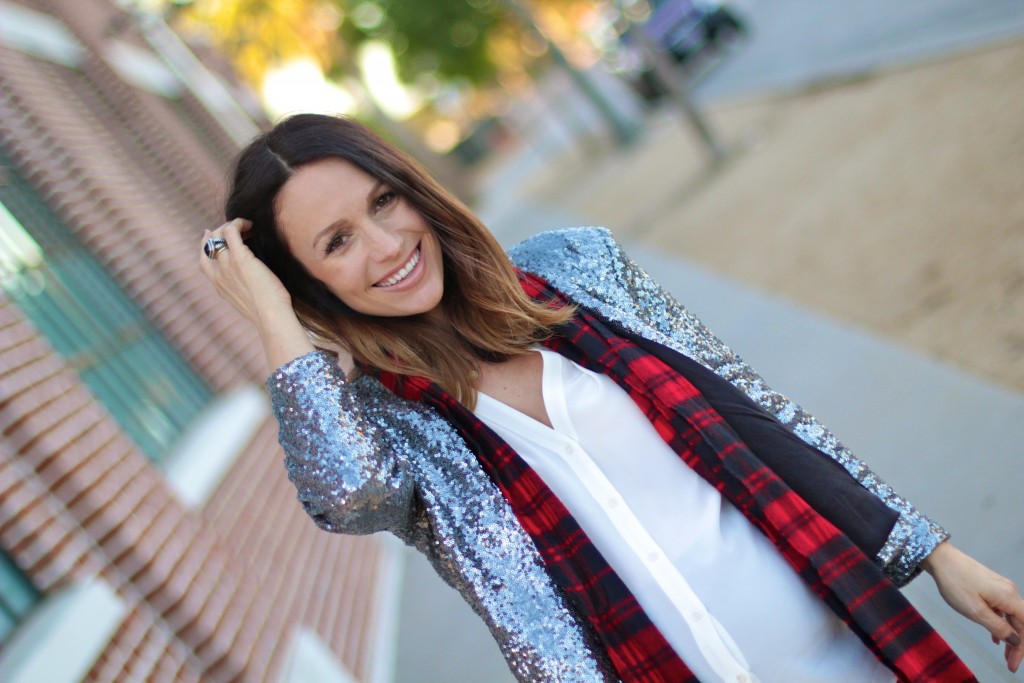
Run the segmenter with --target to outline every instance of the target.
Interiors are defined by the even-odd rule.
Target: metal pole
[[[708,151],[713,164],[721,163],[726,156],[726,151],[701,113],[693,104],[687,86],[681,82],[676,66],[669,55],[651,40],[642,27],[631,26],[630,30],[641,46],[646,60],[651,64],[656,81],[668,94],[673,102],[682,110],[686,123],[696,131],[698,137]]]
[[[599,89],[589,75],[578,70],[569,63],[562,50],[552,42],[548,41],[549,48],[556,63],[563,67],[580,90],[595,107],[611,128],[618,143],[625,145],[631,144],[637,140],[639,135],[639,128],[636,123],[626,118],[608,99]]]
[[[521,0],[507,0],[507,4],[541,37],[551,52],[555,63],[566,70],[583,95],[594,105],[600,115],[610,126],[617,142],[622,145],[631,144],[638,139],[640,131],[639,125],[622,114],[597,86],[589,75],[573,67],[559,46],[552,41],[537,27],[529,10]]]

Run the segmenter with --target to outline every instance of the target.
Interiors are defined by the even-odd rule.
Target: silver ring
[[[206,256],[211,259],[216,259],[220,252],[227,249],[228,245],[225,239],[217,237],[213,238],[209,238],[205,243],[203,249]]]

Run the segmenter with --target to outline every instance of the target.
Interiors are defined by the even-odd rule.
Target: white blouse
[[[634,401],[610,378],[581,367],[543,347],[543,402],[553,429],[484,394],[479,395],[475,414],[514,448],[564,504],[678,654],[700,681],[734,683],[827,683],[845,681],[890,683],[895,677],[802,581],[771,542],[715,489],[690,469],[663,441]]]

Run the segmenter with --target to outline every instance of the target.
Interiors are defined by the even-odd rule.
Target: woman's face
[[[295,257],[313,277],[321,281],[344,303],[356,311],[377,316],[405,316],[436,311],[443,293],[443,259],[438,239],[422,215],[389,187],[346,161],[332,158],[306,165],[293,174],[279,192],[276,203],[278,224],[285,241]]]

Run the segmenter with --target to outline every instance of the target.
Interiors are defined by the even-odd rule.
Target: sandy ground
[[[658,113],[640,145],[587,158],[564,158],[532,178],[523,195],[611,228],[624,241],[646,244],[855,325],[1019,391],[1024,391],[1024,42],[1014,42],[928,64],[863,75],[798,93],[764,100],[721,104],[706,112],[718,135],[732,150],[727,162],[710,172],[692,134],[671,111]]]

